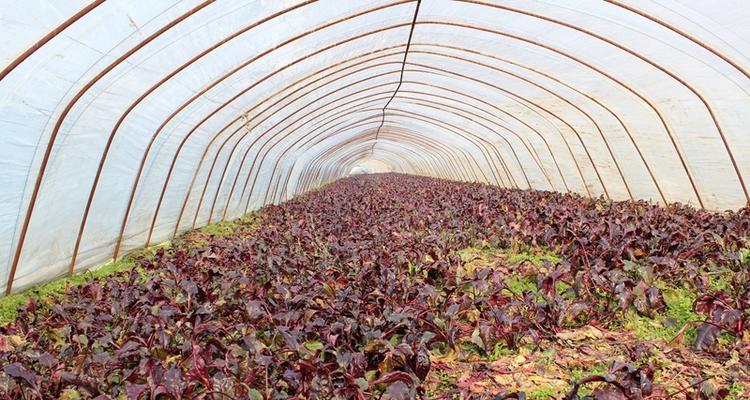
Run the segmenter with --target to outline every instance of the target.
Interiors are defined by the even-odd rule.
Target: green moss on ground
[[[708,287],[713,291],[732,291],[732,281],[734,274],[733,270],[728,269],[724,269],[715,272],[708,275],[709,279]]]
[[[25,303],[28,297],[23,294],[16,294],[0,298],[0,325],[4,325],[15,320],[17,316],[17,308]]]
[[[441,394],[454,388],[458,381],[458,376],[445,371],[439,370],[435,370],[435,375],[437,379],[437,384],[426,391],[429,396],[437,396]]]
[[[608,370],[608,366],[609,366],[607,362],[600,362],[602,363],[597,363],[587,369],[575,369],[571,372],[571,376],[574,381],[578,381],[588,376],[597,375],[606,375]],[[591,384],[587,385],[580,386],[578,393],[581,397],[585,396],[589,396],[593,394],[593,389],[596,384]]]
[[[569,387],[557,385],[552,385],[550,386],[540,386],[532,390],[526,392],[526,398],[530,400],[541,400],[558,399],[565,395]],[[579,380],[585,377],[593,375],[606,375],[608,366],[604,361],[603,363],[598,363],[587,369],[575,369],[571,371],[570,378],[575,381]],[[591,395],[596,384],[583,385],[578,392],[579,396],[584,396]]]
[[[589,368],[585,369],[575,369],[571,371],[571,377],[577,381],[585,377],[593,375],[606,375],[608,368],[608,364],[605,360],[605,362],[597,363]]]
[[[228,237],[232,235],[237,229],[238,225],[238,221],[222,221],[217,223],[205,226],[197,229],[199,231],[217,237]]]
[[[524,262],[529,262],[536,266],[541,266],[545,261],[555,265],[562,261],[562,257],[553,249],[545,247],[538,247],[520,246],[517,250],[509,249],[506,250],[507,260],[510,264],[516,264]]]
[[[729,394],[726,398],[726,400],[737,400],[743,398],[747,398],[743,396],[749,388],[743,384],[735,381],[731,385],[729,388]]]
[[[526,393],[526,398],[530,400],[546,400],[558,398],[562,393],[563,388],[546,387],[542,387]]]
[[[501,343],[496,343],[490,352],[487,356],[487,361],[494,361],[517,354],[519,350],[513,349],[508,348],[505,344]]]
[[[693,322],[701,319],[693,310],[693,303],[696,298],[695,291],[681,287],[666,287],[662,288],[667,309],[663,314],[657,315],[654,319],[640,315],[633,311],[629,311],[624,318],[623,325],[626,329],[634,331],[637,338],[643,340],[660,340],[671,341],[682,331],[685,343],[690,343],[695,338],[696,328]]]
[[[535,277],[531,276],[527,276],[511,275],[504,279],[505,284],[507,289],[514,294],[521,295],[527,292],[537,293],[538,290]]]

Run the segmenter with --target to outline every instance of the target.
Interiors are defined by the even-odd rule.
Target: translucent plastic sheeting
[[[584,196],[686,203],[716,211],[746,205],[750,175],[750,61],[749,6],[746,1],[507,0],[275,1],[4,1],[0,1],[0,66],[0,285],[18,290],[41,281],[106,262],[139,247],[167,240],[186,229],[237,216],[268,203],[278,202],[342,176],[368,163],[384,170],[484,182],[507,187],[579,193]]]

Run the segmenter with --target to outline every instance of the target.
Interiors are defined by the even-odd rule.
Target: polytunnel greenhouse
[[[602,399],[750,399],[750,3],[744,0],[159,0],[1,0],[0,5],[0,341],[0,398],[5,399]]]

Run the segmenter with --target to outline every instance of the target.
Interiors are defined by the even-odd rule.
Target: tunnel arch
[[[680,202],[712,210],[742,208],[750,199],[746,181],[750,175],[750,137],[744,133],[750,116],[738,111],[750,106],[750,38],[720,15],[735,13],[737,21],[750,17],[750,10],[735,0],[714,11],[679,0],[666,5],[620,0],[595,1],[375,0],[356,2],[317,0],[267,2],[248,0],[189,0],[139,4],[118,0],[77,0],[61,3],[40,0],[21,7],[0,6],[10,32],[0,51],[0,129],[3,170],[0,220],[0,278],[7,293],[59,275],[89,268],[144,245],[164,241],[192,227],[238,216],[261,205],[282,201],[344,175],[361,159],[376,158],[400,172],[487,183],[512,188],[562,191],[616,200],[643,199],[665,204]]]

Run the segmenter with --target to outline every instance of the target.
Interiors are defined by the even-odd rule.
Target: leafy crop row
[[[750,278],[747,247],[750,234],[750,209],[713,214],[682,206],[659,207],[643,202],[612,202],[547,192],[506,190],[488,186],[401,175],[387,174],[353,177],[261,212],[262,222],[228,236],[181,243],[140,261],[146,273],[124,272],[69,289],[60,301],[31,300],[20,309],[18,320],[0,329],[0,394],[6,398],[254,399],[301,398],[408,398],[428,396],[423,386],[436,358],[469,344],[485,355],[556,340],[561,330],[587,326],[613,327],[631,313],[647,319],[665,313],[664,287],[687,285],[698,293],[693,308],[699,319],[684,326],[695,330],[692,350],[711,357],[739,357],[742,363],[750,364]],[[641,349],[633,349],[627,361],[612,361],[606,373],[585,376],[570,384],[568,399],[580,398],[585,387],[597,387],[589,396],[599,399],[661,398],[667,394],[654,380],[655,367],[644,359]],[[488,265],[470,266],[460,255],[468,247],[554,249],[556,256],[537,256],[541,265],[532,282],[511,284],[507,270]],[[697,387],[683,390],[692,398],[710,398]],[[731,271],[725,283],[717,286],[715,275]],[[524,394],[508,392],[496,398],[523,398]],[[727,394],[721,388],[711,395],[719,399]],[[721,336],[729,336],[728,345],[718,346]]]

